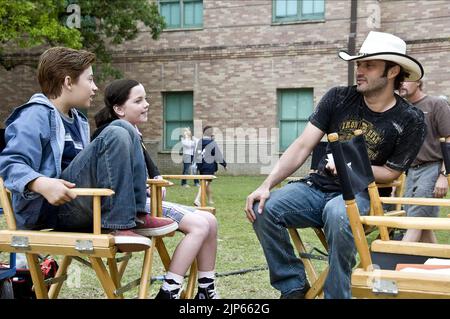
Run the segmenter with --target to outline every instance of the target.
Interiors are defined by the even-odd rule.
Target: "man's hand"
[[[260,214],[262,214],[266,200],[270,197],[270,189],[266,187],[262,186],[261,186],[257,189],[247,197],[246,205],[246,209],[245,209],[248,220],[252,223],[256,220],[255,212],[253,210],[253,205],[255,201],[259,201],[258,212]]]
[[[325,167],[328,171],[330,171],[332,175],[336,176],[337,174],[336,166],[335,166],[334,162],[328,162]]]
[[[448,181],[446,177],[440,174],[436,182],[435,187],[433,192],[435,198],[442,198],[446,196],[448,189]]]
[[[58,206],[69,202],[77,197],[70,189],[75,187],[75,184],[62,179],[58,179],[46,177],[40,177],[28,183],[28,189],[33,192],[41,194],[51,205]]]

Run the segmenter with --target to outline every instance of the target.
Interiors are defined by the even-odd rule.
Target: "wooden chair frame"
[[[431,218],[379,216],[360,216],[354,197],[345,199],[347,213],[358,253],[360,257],[360,263],[353,272],[351,277],[352,287],[352,293],[354,297],[373,298],[450,298],[450,277],[429,273],[409,273],[392,270],[379,269],[373,265],[370,251],[388,254],[398,254],[444,258],[450,258],[450,245],[395,241],[390,240],[387,231],[388,227],[411,229],[445,230],[450,231],[450,219],[442,218]],[[446,199],[380,197],[373,182],[369,186],[370,201],[379,207],[383,203],[440,206],[450,206],[450,200]],[[364,225],[375,226],[379,228],[381,238],[372,242],[370,250],[364,229]],[[329,142],[338,143],[338,137],[336,133],[328,135]],[[334,154],[335,161],[339,161],[339,154]],[[337,172],[340,178],[345,178],[345,174]]]
[[[206,190],[207,182],[209,182],[217,178],[213,175],[162,175],[163,179],[169,180],[173,179],[178,180],[199,180],[200,182],[201,197],[200,198],[200,206],[196,208],[200,210],[207,211],[215,215],[216,211],[215,207],[207,206],[207,197]]]
[[[217,178],[213,175],[162,175],[163,180],[149,179],[147,181],[151,189],[151,210],[152,216],[161,217],[163,213],[162,204],[162,188],[172,186],[175,184],[165,179],[173,179],[178,180],[185,179],[192,180],[196,179],[200,180],[201,194],[201,206],[195,208],[197,209],[210,212],[215,215],[216,209],[213,207],[206,206],[207,199],[206,192],[206,182]],[[155,237],[153,239],[152,246],[148,254],[148,262],[147,259],[147,251],[146,254],[146,260],[148,264],[152,263],[154,251],[156,250],[160,257],[166,271],[168,271],[171,262],[171,258],[164,243],[163,238],[169,236],[173,236],[173,233],[168,235]],[[186,288],[181,293],[181,299],[190,299],[194,298],[194,295],[198,271],[197,261],[195,259],[190,268]],[[149,277],[151,274],[151,266],[150,267],[150,272]]]
[[[130,252],[116,259],[118,253],[112,234],[101,234],[101,196],[111,196],[115,193],[109,189],[86,189],[76,188],[71,190],[78,196],[93,196],[93,233],[63,232],[39,230],[17,230],[15,217],[12,207],[9,193],[5,187],[2,178],[0,178],[0,197],[7,223],[7,229],[0,230],[0,251],[19,253],[24,253],[26,256],[34,287],[35,294],[38,299],[53,299],[57,298],[64,282],[67,278],[67,271],[73,259],[93,268],[107,297],[112,299],[123,298],[123,294],[127,289],[139,285],[139,298],[147,298],[149,265],[144,261],[141,276],[137,283],[121,286],[121,280],[131,255]],[[41,254],[48,254],[64,256],[56,275],[50,282],[45,282],[41,271],[38,256]],[[107,260],[108,271],[102,257]],[[145,255],[147,256],[151,248],[148,248]]]

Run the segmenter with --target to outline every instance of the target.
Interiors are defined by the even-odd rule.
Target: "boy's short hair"
[[[81,73],[89,67],[95,60],[95,54],[84,50],[78,50],[62,47],[54,47],[47,50],[40,56],[38,68],[38,80],[42,91],[48,98],[56,98],[60,96],[65,77],[70,76],[76,84]]]

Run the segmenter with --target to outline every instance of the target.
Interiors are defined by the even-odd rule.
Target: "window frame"
[[[302,134],[303,130],[300,132],[298,128],[299,123],[304,123],[305,127],[309,120],[310,115],[314,112],[314,88],[310,87],[302,87],[300,88],[281,88],[277,89],[277,120],[279,132],[279,136],[278,140],[279,144],[279,152],[282,153],[290,146],[295,139],[286,147],[283,147],[282,140],[282,123],[292,122],[297,124],[296,138]],[[297,95],[297,99],[300,92],[306,92],[310,94],[311,100],[311,109],[308,111],[310,112],[308,116],[304,118],[299,117],[299,105],[297,100],[296,114],[296,118],[292,118],[284,119],[282,117],[282,95],[286,92],[295,92]]]
[[[323,12],[320,14],[314,14],[316,13],[306,15],[302,14],[303,5],[305,0],[297,0],[297,14],[294,16],[278,17],[276,16],[277,6],[277,2],[280,0],[272,0],[272,23],[279,24],[285,23],[306,22],[311,22],[322,21],[325,19],[326,9],[326,0],[322,0],[323,2]],[[294,1],[292,0],[282,0],[285,1]],[[317,1],[319,0],[312,0]]]
[[[204,0],[158,0],[158,6],[159,14],[164,17],[161,12],[161,3],[179,3],[179,18],[180,24],[175,26],[171,26],[167,20],[166,23],[166,27],[162,31],[170,31],[196,29],[202,29],[203,27],[204,8],[203,6]],[[185,3],[197,3],[202,3],[201,20],[200,24],[191,24],[185,25]],[[195,10],[194,13],[195,15]]]
[[[192,98],[192,118],[190,121],[190,126],[192,131],[193,131],[194,119],[194,92],[192,91],[165,91],[167,92],[162,92],[163,110],[163,119],[162,150],[165,151],[171,151],[173,147],[168,145],[167,134],[167,122],[171,123],[180,122],[178,123],[188,122],[181,119],[176,120],[171,120],[167,121],[167,99],[169,95],[185,95],[190,94]],[[180,128],[185,127],[183,124]]]

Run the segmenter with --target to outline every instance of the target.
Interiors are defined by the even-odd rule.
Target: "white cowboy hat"
[[[423,66],[416,60],[406,54],[406,43],[398,37],[388,33],[370,31],[363,43],[361,47],[358,55],[352,56],[344,51],[339,51],[339,57],[346,61],[362,60],[360,61],[377,59],[382,60],[391,61],[401,66],[409,75],[405,77],[405,81],[415,81],[420,80],[424,74]]]

